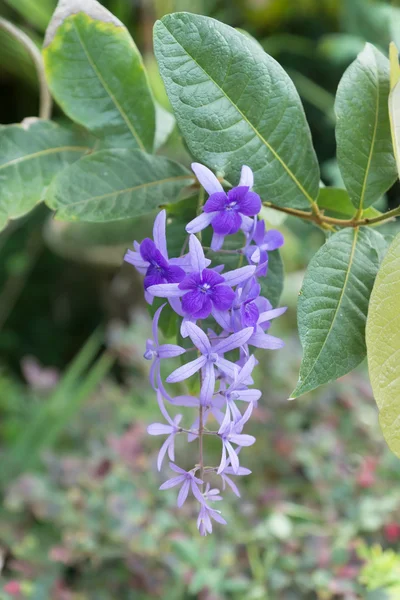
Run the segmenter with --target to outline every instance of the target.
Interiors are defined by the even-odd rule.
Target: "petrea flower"
[[[172,420],[165,408],[161,393],[157,389],[157,398],[160,410],[169,425],[160,423],[154,423],[148,426],[147,430],[150,435],[158,436],[159,435],[168,435],[168,437],[163,444],[158,454],[157,465],[159,472],[161,469],[162,463],[166,453],[168,450],[168,456],[172,462],[174,459],[174,446],[176,434],[181,432],[179,425],[183,415],[176,415]]]
[[[162,210],[157,216],[154,221],[153,234],[154,241],[148,238],[144,239],[140,245],[135,241],[134,244],[135,251],[128,249],[124,257],[125,261],[133,265],[140,273],[145,275],[144,282],[145,291],[150,286],[155,284],[180,282],[185,276],[185,271],[178,265],[183,259],[168,259],[165,228],[166,228],[166,211]]]
[[[163,305],[158,308],[154,315],[152,326],[153,340],[146,340],[146,350],[143,357],[147,360],[154,360],[150,369],[150,382],[153,388],[156,389],[155,383],[159,369],[161,359],[176,357],[186,352],[186,350],[180,346],[171,344],[159,344],[158,331],[158,324],[161,313],[166,304],[165,302]]]
[[[187,325],[188,334],[194,344],[201,354],[198,358],[178,368],[169,375],[166,380],[169,383],[174,383],[185,380],[201,369],[202,371],[202,382],[200,396],[200,400],[203,405],[211,398],[215,387],[215,367],[234,378],[237,369],[236,365],[227,359],[223,358],[223,354],[245,344],[253,332],[253,328],[248,328],[224,338],[216,345],[212,346],[206,334],[197,325],[188,322]]]
[[[199,241],[195,236],[191,234],[189,242],[190,254],[193,272],[185,277],[180,283],[167,283],[150,286],[147,291],[154,296],[170,298],[182,296],[182,311],[191,318],[196,319],[207,318],[212,311],[213,314],[226,311],[231,307],[235,295],[230,286],[235,286],[250,277],[255,272],[255,267],[249,266],[240,268],[221,275],[214,270],[206,268],[206,261],[203,249]]]
[[[188,472],[171,462],[169,465],[172,470],[179,474],[178,476],[171,478],[161,485],[159,489],[162,490],[169,489],[176,486],[181,485],[177,500],[177,506],[181,507],[187,498],[189,491],[191,490],[196,499],[202,504],[205,501],[198,486],[204,482],[195,476],[193,471],[188,471]]]
[[[221,516],[220,511],[213,509],[206,504],[201,504],[199,513],[197,521],[197,527],[199,531],[200,535],[205,536],[209,533],[212,533],[212,523],[211,519],[213,519],[221,524],[226,524],[225,519]]]
[[[237,497],[240,497],[240,493],[238,488],[234,482],[228,475],[243,476],[251,474],[251,471],[245,467],[239,466],[239,467],[236,473],[231,466],[226,466],[219,476],[223,479],[223,484],[222,489],[225,490],[226,483],[229,486]]]
[[[218,434],[222,442],[222,452],[221,461],[217,473],[219,474],[225,469],[227,462],[227,452],[234,472],[235,473],[239,470],[239,461],[238,456],[233,447],[232,444],[233,443],[240,447],[249,446],[255,443],[255,439],[252,435],[241,434],[244,425],[250,417],[254,406],[250,403],[244,414],[239,421],[232,422],[230,419],[230,412],[228,408],[227,409],[224,419],[218,431]]]
[[[243,165],[239,185],[226,193],[216,176],[206,167],[198,163],[192,163],[192,169],[200,183],[208,193],[209,197],[203,208],[204,212],[189,223],[186,227],[187,233],[196,233],[202,230],[211,223],[214,233],[211,246],[214,251],[221,248],[225,236],[236,233],[241,228],[248,230],[252,225],[252,221],[248,218],[258,214],[261,208],[261,199],[257,194],[251,191],[254,181],[253,173],[249,167]]]
[[[157,394],[158,405],[165,421],[148,425],[148,434],[166,436],[157,458],[157,466],[160,471],[167,453],[174,476],[161,485],[160,490],[179,487],[177,503],[181,508],[190,492],[200,505],[197,523],[200,534],[205,535],[212,532],[213,521],[226,524],[219,511],[211,507],[213,502],[222,500],[219,488],[213,488],[207,481],[204,491],[202,479],[213,473],[221,477],[222,488],[229,486],[236,495],[241,496],[233,477],[247,475],[251,471],[239,465],[239,455],[244,447],[253,445],[255,437],[243,433],[244,426],[261,396],[261,391],[248,387],[254,384],[252,373],[258,362],[250,350],[250,346],[273,349],[283,347],[283,341],[266,333],[273,319],[282,314],[287,308],[273,308],[269,300],[261,295],[262,289],[258,277],[267,275],[268,253],[284,244],[280,233],[273,230],[266,232],[264,223],[258,221],[257,214],[261,207],[261,199],[251,189],[253,185],[253,173],[249,167],[243,165],[239,185],[226,193],[214,173],[195,162],[192,167],[199,181],[209,194],[201,215],[186,226],[189,236],[189,252],[178,258],[168,258],[166,239],[166,212],[161,210],[155,221],[152,240],[147,238],[140,244],[134,241],[134,251],[128,250],[124,258],[144,274],[145,299],[151,303],[155,297],[167,298],[173,310],[180,319],[181,336],[190,338],[198,357],[178,367],[164,380],[162,376],[161,360],[182,355],[189,350],[174,344],[161,344],[158,337],[158,323],[165,304],[155,311],[152,327],[153,338],[146,341],[145,359],[151,360],[150,381]],[[246,258],[250,265],[225,273],[222,261],[210,268],[211,261],[205,257],[202,245],[195,235],[209,224],[213,227],[212,250],[220,249],[226,236],[243,229],[245,240],[244,247],[234,252]],[[174,456],[176,435],[186,433],[189,441],[199,438],[200,457],[196,466],[188,471],[176,466]],[[222,444],[220,466],[200,467],[204,462],[202,450],[205,433],[217,435]],[[199,394],[195,396],[185,395],[171,397],[164,386],[183,381],[198,372],[201,384]],[[182,414],[171,417],[165,406],[166,401],[175,406],[185,406],[196,410],[193,425],[188,429],[181,427]],[[221,329],[216,333],[210,328],[205,334],[200,320],[208,318],[211,314]],[[225,354],[233,350],[239,355],[234,362],[225,358]],[[211,414],[218,425],[210,430],[207,424]],[[247,403],[244,413],[238,406],[239,401]]]
[[[251,327],[255,328],[257,324],[259,316],[259,308],[256,301],[260,297],[261,286],[253,276],[247,282],[236,289],[235,299],[233,303],[232,312],[232,327],[234,331],[236,331],[244,327]]]
[[[284,342],[280,339],[264,332],[263,327],[268,327],[271,320],[281,315],[287,310],[287,307],[280,307],[280,308],[268,310],[260,314],[257,322],[257,326],[253,334],[249,339],[248,344],[258,348],[275,350],[284,347]]]
[[[258,273],[259,276],[264,276],[267,274],[268,252],[280,248],[284,243],[283,235],[277,230],[272,229],[266,232],[265,223],[262,219],[256,223],[252,237],[252,241],[254,242],[255,246],[252,244],[247,246],[246,251],[247,258],[253,263],[260,264],[261,267]]]
[[[248,389],[247,385],[251,374],[257,362],[253,354],[236,375],[233,381],[227,389],[220,388],[218,395],[214,398],[214,405],[217,407],[221,407],[221,400],[226,403],[227,407],[230,411],[232,417],[234,421],[239,421],[241,418],[241,414],[235,403],[238,399],[247,402],[257,402],[261,396],[261,391],[256,389]]]

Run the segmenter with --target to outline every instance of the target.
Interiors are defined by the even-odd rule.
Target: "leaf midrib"
[[[359,210],[363,209],[364,200],[366,192],[368,178],[375,146],[377,132],[378,126],[378,119],[380,106],[379,71],[374,55],[375,66],[376,86],[376,102],[375,117],[373,133],[370,150],[363,182],[360,198]]]
[[[356,247],[359,232],[359,228],[355,228],[351,251],[349,256],[349,260],[348,267],[343,285],[334,314],[331,324],[327,333],[323,344],[317,356],[314,361],[312,366],[305,378],[303,379],[301,384],[300,389],[303,388],[306,383],[315,369],[315,366],[320,358],[321,354],[325,347],[331,333],[337,317],[341,304],[343,300],[350,275],[353,263]]]
[[[74,207],[78,205],[94,201],[102,200],[106,198],[114,196],[118,196],[119,194],[132,192],[139,189],[151,187],[157,185],[162,185],[162,184],[186,179],[190,181],[192,178],[190,174],[180,176],[165,178],[165,179],[148,182],[138,185],[111,192],[101,195],[97,196],[93,196],[70,204],[65,204],[60,206],[55,210],[60,210],[63,208]]]
[[[139,135],[123,109],[114,95],[103,78],[100,72],[92,58],[89,53],[84,43],[77,27],[74,19],[72,19],[73,26],[76,33],[78,39],[90,65],[97,76],[105,91],[108,95],[114,104],[139,146],[142,151],[146,151],[145,147]]]
[[[160,22],[170,34],[176,42],[193,62],[198,66],[209,79],[221,92],[230,103],[237,111],[243,119],[251,128],[282,166],[312,206],[315,206],[315,201],[302,185],[295,175],[289,168],[285,162],[275,150],[267,141],[239,108],[226,93],[223,89],[209,74],[195,59],[177,39],[164,23],[161,20]]]
[[[55,154],[65,152],[80,152],[85,153],[92,149],[90,147],[76,146],[59,146],[61,147],[50,148],[43,150],[38,151],[12,160],[7,162],[0,166],[0,170],[16,164],[37,158],[43,156],[50,154]]]

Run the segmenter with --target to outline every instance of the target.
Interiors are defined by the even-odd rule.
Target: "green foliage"
[[[82,220],[94,222],[103,222],[135,217],[151,212],[165,203],[178,201],[180,191],[193,182],[193,176],[182,166],[166,158],[146,154],[138,150],[112,149],[96,152],[77,162],[55,179],[50,187],[46,196],[46,203],[57,212],[57,217],[66,220]]]
[[[389,60],[368,43],[345,73],[339,85],[335,105],[337,120],[336,135],[338,164],[351,200],[355,207],[361,209],[366,208],[378,200],[396,180],[396,168],[391,140],[388,107],[388,98],[390,89],[389,74]]]
[[[103,147],[117,147],[138,148],[145,151],[152,152],[154,144],[155,128],[155,107],[140,54],[125,27],[113,16],[96,2],[83,3],[83,8],[78,1],[67,4],[61,4],[55,13],[47,31],[43,53],[48,81],[52,94],[68,116],[88,129],[102,140]],[[77,8],[85,11],[74,14]]]
[[[291,397],[295,398],[321,385],[348,373],[364,359],[366,354],[365,335],[365,325],[368,309],[369,298],[380,261],[376,246],[385,243],[381,235],[373,230],[347,229],[333,235],[311,260],[300,292],[298,306],[298,319],[299,333],[304,352],[298,383]]]
[[[367,340],[369,373],[374,394],[379,410],[380,422],[384,436],[389,446],[396,455],[400,457],[400,450],[398,420],[400,413],[400,371],[398,357],[400,349],[400,313],[399,309],[400,287],[400,238],[398,234],[390,247],[382,263],[372,292],[367,324]]]
[[[324,187],[320,189],[317,201],[319,208],[322,209],[332,216],[344,219],[353,217],[355,213],[355,208],[351,201],[347,190],[340,188],[328,187]],[[373,207],[370,207],[362,212],[361,218],[373,218],[379,216],[381,213]]]
[[[0,230],[4,228],[9,219],[14,219],[22,216],[27,213],[38,203],[43,199],[46,189],[56,174],[78,159],[90,150],[90,139],[80,132],[61,127],[53,122],[36,119],[21,125],[0,126]]]
[[[186,13],[177,13],[165,17],[155,24],[154,35],[155,54],[178,124],[191,152],[196,159],[222,174],[232,183],[236,183],[242,164],[248,164],[256,174],[254,188],[263,198],[280,206],[309,208],[318,195],[319,170],[309,131],[299,97],[293,84],[281,67],[248,37],[213,19]]]
[[[384,551],[381,546],[378,545],[368,548],[365,544],[358,549],[359,556],[366,561],[360,572],[359,580],[370,591],[379,590],[387,593],[381,597],[390,600],[397,600],[400,594],[400,556],[390,549]]]

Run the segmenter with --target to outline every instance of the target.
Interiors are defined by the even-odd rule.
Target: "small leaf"
[[[328,187],[324,187],[320,189],[317,201],[318,206],[331,216],[342,218],[352,218],[355,214],[355,208],[351,201],[347,190],[340,188]],[[372,207],[370,207],[362,212],[361,218],[373,218],[382,214],[381,212]]]
[[[367,323],[366,334],[369,373],[374,396],[380,412],[380,422],[385,439],[392,451],[400,458],[400,429],[399,425],[400,411],[400,312],[399,308],[400,288],[400,234],[395,239],[389,248],[380,268],[372,291]]]
[[[154,33],[155,54],[178,124],[191,152],[197,160],[219,173],[236,185],[243,164],[250,166],[255,173],[255,191],[274,204],[308,209],[318,195],[319,169],[301,102],[293,83],[277,62],[269,56],[251,39],[230,27],[210,18],[187,13],[176,13],[166,16],[155,24]]]
[[[27,121],[21,125],[0,126],[0,231],[7,223],[8,219],[14,219],[22,216],[30,211],[38,203],[43,199],[47,187],[56,174],[90,150],[88,137],[76,132],[69,130],[49,121],[35,119],[31,123]]]
[[[389,72],[389,61],[385,56],[370,44],[366,44],[364,49],[346,71],[339,85],[335,103],[335,110],[337,117],[336,135],[338,164],[351,200],[356,208],[366,208],[375,202],[389,189],[396,179],[396,167],[392,149],[388,108],[388,97],[390,89]]]
[[[141,56],[130,35],[121,22],[95,0],[67,0],[59,3],[47,31],[43,53],[48,83],[52,93],[66,114],[103,140],[104,146],[137,148],[152,152],[155,132],[155,108]]]
[[[57,217],[62,220],[76,220],[96,222],[104,222],[135,217],[151,212],[161,205],[179,200],[179,194],[183,188],[193,183],[194,178],[188,170],[177,163],[163,157],[148,155],[138,150],[114,149],[112,150],[102,150],[85,157],[67,169],[54,180],[47,193],[46,202],[49,206],[57,211]]]
[[[378,232],[368,229],[355,229],[347,228],[333,235],[320,249],[309,264],[300,293],[298,305],[298,327],[304,354],[300,369],[299,381],[292,395],[295,398],[345,374],[355,368],[366,356],[365,336],[365,325],[370,294],[379,265],[378,247],[385,243],[383,238]]]

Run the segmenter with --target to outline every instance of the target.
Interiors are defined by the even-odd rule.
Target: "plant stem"
[[[199,407],[199,457],[200,475],[200,479],[203,480],[204,472],[203,446],[203,435],[204,431],[203,418],[203,407],[201,404]],[[201,487],[201,488],[203,492],[203,483]]]
[[[52,99],[47,85],[43,61],[40,51],[34,42],[21,30],[8,21],[0,17],[0,28],[7,32],[23,45],[30,55],[35,65],[39,83],[40,93],[39,117],[43,119],[48,119],[51,117]]]
[[[267,202],[262,203],[269,208],[303,219],[311,221],[321,226],[325,224],[341,227],[351,227],[355,228],[361,226],[369,226],[377,223],[386,221],[400,215],[400,206],[376,217],[372,218],[357,218],[357,217],[350,219],[339,219],[323,215],[321,212],[308,212],[296,209],[277,206]]]

